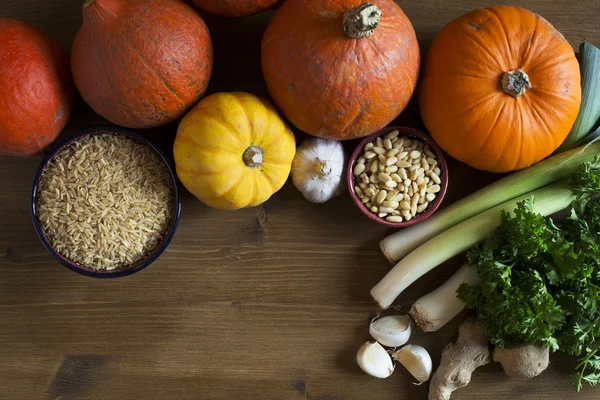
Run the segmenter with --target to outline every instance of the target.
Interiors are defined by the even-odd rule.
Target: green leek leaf
[[[581,142],[597,127],[600,120],[600,50],[596,47],[588,42],[583,42],[580,47],[580,57],[582,88],[582,100],[580,110],[575,122],[568,136],[556,152],[559,153],[574,148]]]

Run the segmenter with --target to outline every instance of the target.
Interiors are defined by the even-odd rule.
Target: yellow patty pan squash
[[[231,210],[260,205],[267,200],[284,185],[290,173],[292,161],[295,155],[296,147],[294,135],[270,103],[251,94],[238,92],[239,93],[216,93],[205,98],[183,118],[179,126],[174,146],[174,155],[178,177],[186,188],[205,204],[218,209]]]

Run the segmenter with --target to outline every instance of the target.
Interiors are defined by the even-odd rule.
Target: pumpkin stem
[[[95,0],[85,0],[85,3],[84,1],[83,7],[84,9],[88,7],[93,4]]]
[[[263,160],[264,152],[260,147],[256,146],[249,146],[243,154],[243,158],[244,162],[248,167],[252,168],[256,168],[263,164]]]
[[[383,13],[377,6],[371,3],[367,2],[358,7],[347,10],[343,16],[343,25],[344,31],[349,37],[357,39],[367,37],[373,34],[374,31],[378,26],[381,20]]]
[[[516,69],[509,71],[505,72],[502,79],[502,85],[504,92],[517,98],[524,94],[527,90],[532,88],[531,82],[530,82],[528,74],[522,69]]]
[[[327,176],[331,173],[332,169],[331,165],[330,165],[329,161],[326,160],[322,160],[318,158],[315,160],[317,161],[317,165],[318,173],[323,177]]]

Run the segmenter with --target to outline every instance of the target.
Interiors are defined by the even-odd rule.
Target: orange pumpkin
[[[192,8],[178,0],[86,0],[83,6],[83,24],[76,36],[72,47],[71,62],[74,80],[81,95],[94,111],[115,124],[131,128],[148,128],[162,125],[177,119],[196,104],[205,92],[211,75],[213,56],[210,34],[203,20]]]
[[[264,76],[271,96],[289,120],[300,130],[319,137],[342,140],[366,136],[386,126],[404,110],[414,90],[418,77],[420,58],[419,48],[413,27],[399,6],[391,0],[373,0],[373,4],[360,0],[287,0],[282,4],[267,28],[262,43],[262,63]]]
[[[226,17],[244,17],[253,15],[267,10],[274,7],[280,0],[192,0],[193,5],[200,9],[219,16]]]
[[[581,100],[580,74],[578,62],[570,45],[552,25],[540,16],[522,8],[501,6],[472,11],[449,23],[436,37],[429,51],[422,79],[420,106],[424,123],[437,143],[451,156],[475,168],[495,172],[503,172],[521,169],[537,162],[551,154],[565,139],[577,116]]]

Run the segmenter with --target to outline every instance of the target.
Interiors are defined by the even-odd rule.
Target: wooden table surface
[[[185,191],[180,225],[174,240],[162,257],[143,272],[123,279],[104,281],[80,276],[59,265],[44,249],[33,231],[29,209],[30,188],[40,157],[26,159],[2,157],[0,163],[0,399],[274,399],[349,400],[426,399],[427,385],[413,386],[411,377],[400,365],[390,379],[378,380],[362,374],[355,362],[356,351],[368,338],[368,322],[378,311],[368,291],[391,267],[378,250],[378,241],[391,231],[363,217],[346,194],[324,205],[310,205],[290,183],[261,207],[233,212],[221,212],[208,208]],[[204,16],[214,38],[215,68],[209,92],[241,90],[267,95],[260,69],[260,39],[271,12],[242,20],[228,20]],[[553,354],[550,370],[530,382],[508,379],[497,363],[477,370],[470,385],[456,392],[452,399],[549,399],[598,399],[600,390],[587,388],[577,396],[570,384],[574,360]],[[81,22],[81,0],[1,0],[0,16],[24,20],[51,34],[68,50]],[[515,2],[544,16],[576,46],[584,39],[600,46],[600,0],[522,0]],[[482,0],[422,0],[399,2],[415,27],[423,52],[443,25],[466,11],[493,4]],[[445,206],[497,177],[451,162],[451,183]],[[447,279],[461,261],[455,259],[421,279],[400,297],[398,304],[406,306]],[[442,347],[455,336],[458,320],[436,333],[414,332],[411,342],[428,348],[437,365]],[[80,102],[65,133],[103,121]],[[170,152],[177,124],[146,132]],[[396,122],[421,128],[417,110],[412,106]]]

